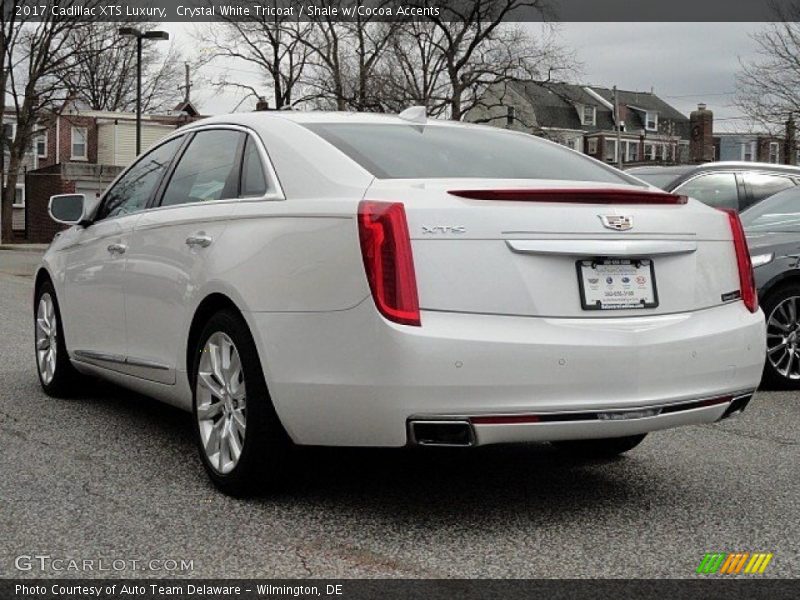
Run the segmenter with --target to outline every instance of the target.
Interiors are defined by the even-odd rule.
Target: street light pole
[[[141,111],[142,89],[142,76],[141,72],[142,54],[143,39],[164,40],[169,40],[169,33],[164,31],[147,31],[143,32],[133,27],[122,27],[117,30],[120,35],[136,37],[137,45],[136,78],[137,76],[136,97],[136,154],[139,155],[141,151]]]
[[[141,99],[142,95],[141,91],[142,81],[141,71],[142,53],[142,35],[137,35],[137,88],[136,115],[136,156],[140,155],[141,149]]]

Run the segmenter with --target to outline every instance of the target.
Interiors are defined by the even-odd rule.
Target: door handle
[[[199,233],[186,238],[185,242],[188,246],[193,247],[200,247],[205,248],[211,245],[213,238],[205,234]]]
[[[127,246],[123,244],[119,243],[114,243],[107,246],[107,251],[112,254],[123,254],[127,251]]]

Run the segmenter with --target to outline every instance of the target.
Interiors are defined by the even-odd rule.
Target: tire
[[[234,496],[245,496],[260,489],[274,487],[282,477],[288,457],[290,441],[274,410],[252,336],[242,317],[232,310],[223,310],[213,315],[206,324],[198,340],[192,373],[193,405],[195,437],[201,460],[210,479],[224,493]]]
[[[67,352],[59,305],[52,283],[48,280],[42,283],[36,291],[34,306],[34,349],[38,375],[41,386],[48,396],[62,398],[72,396],[76,391],[82,376],[74,369]]]
[[[770,292],[761,304],[765,315],[767,330],[767,353],[763,375],[763,383],[770,388],[793,390],[800,389],[800,284],[790,283]],[[788,327],[790,331],[784,331],[782,327]]]
[[[613,438],[594,439],[552,442],[550,443],[560,450],[571,455],[589,458],[597,457],[600,458],[606,458],[613,457],[631,450],[637,446],[643,441],[647,434]]]

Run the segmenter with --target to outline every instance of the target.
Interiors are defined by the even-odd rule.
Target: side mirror
[[[63,194],[50,197],[49,208],[49,213],[52,219],[56,222],[69,225],[73,225],[81,223],[85,221],[86,199],[84,194]]]

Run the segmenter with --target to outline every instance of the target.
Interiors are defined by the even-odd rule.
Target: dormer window
[[[596,107],[592,105],[582,105],[582,110],[581,114],[582,120],[582,125],[587,126],[592,126],[596,125]]]
[[[645,111],[645,129],[649,131],[657,131],[658,127],[658,112]]]

